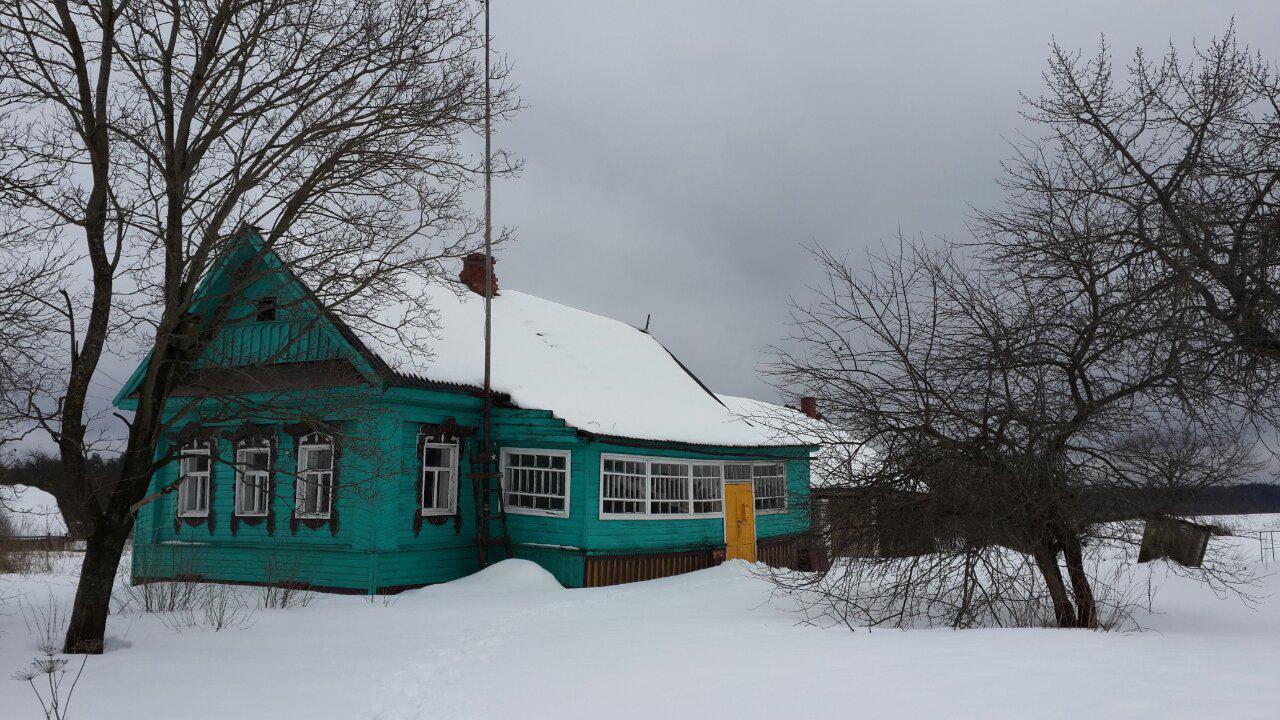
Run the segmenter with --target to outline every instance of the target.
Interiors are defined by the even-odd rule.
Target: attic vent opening
[[[256,321],[263,322],[276,320],[277,316],[277,297],[273,295],[259,298],[256,302]]]

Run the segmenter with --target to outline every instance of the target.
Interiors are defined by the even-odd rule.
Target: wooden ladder
[[[511,539],[508,531],[501,479],[496,454],[489,454],[479,451],[471,456],[471,472],[477,515],[477,542],[480,566],[486,567],[494,562],[494,553],[500,548],[503,555],[496,560],[513,558]]]

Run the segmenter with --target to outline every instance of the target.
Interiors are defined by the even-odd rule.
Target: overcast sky
[[[838,2],[494,0],[495,47],[507,55],[527,109],[500,127],[497,142],[523,159],[523,175],[496,184],[495,222],[514,228],[517,241],[499,254],[500,284],[640,326],[652,314],[652,332],[714,390],[775,401],[779,397],[760,374],[769,346],[786,341],[791,298],[803,302],[818,274],[801,246],[814,243],[860,256],[902,232],[930,238],[963,235],[970,209],[999,203],[999,163],[1010,153],[1006,140],[1027,129],[1019,117],[1019,91],[1038,94],[1049,41],[1091,51],[1104,33],[1121,58],[1140,45],[1159,55],[1170,40],[1181,48],[1224,31],[1234,15],[1241,39],[1280,62],[1280,0],[1182,1]],[[90,395],[95,427],[115,438],[122,432],[110,414],[112,397],[137,363],[137,356],[106,358]],[[49,438],[37,432],[23,445],[50,448]]]
[[[768,346],[788,336],[788,298],[804,299],[816,268],[800,247],[811,242],[856,252],[877,247],[897,233],[953,237],[964,233],[969,208],[999,203],[998,166],[1021,129],[1019,91],[1038,95],[1049,42],[1091,50],[1104,33],[1120,58],[1127,59],[1138,45],[1160,55],[1170,40],[1182,49],[1224,31],[1234,15],[1242,40],[1280,61],[1280,4],[1277,0],[1072,2],[757,2],[495,0],[492,20],[496,47],[507,54],[527,109],[501,128],[497,141],[524,159],[524,173],[495,186],[495,222],[516,228],[517,243],[501,251],[497,271],[503,285],[639,325],[651,312],[653,333],[715,390],[773,400],[777,397],[758,372]]]

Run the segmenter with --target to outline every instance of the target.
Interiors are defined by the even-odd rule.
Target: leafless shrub
[[[296,556],[288,560],[282,560],[278,557],[273,557],[267,561],[265,577],[266,584],[260,588],[259,607],[266,609],[288,609],[298,607],[307,607],[318,599],[317,594],[307,589],[299,580],[299,561]]]
[[[204,627],[217,631],[230,627],[245,628],[251,625],[253,620],[253,609],[237,586],[213,583],[205,586],[201,603],[203,612]]]
[[[36,604],[28,597],[24,599],[21,612],[28,634],[35,638],[42,653],[55,653],[60,646],[60,640],[65,630],[68,619],[65,609],[50,592],[42,604]]]
[[[16,523],[14,516],[0,509],[0,572],[19,573],[50,573],[54,571],[55,561],[62,548],[59,538],[51,536],[40,537],[26,536],[23,528],[30,523]]]
[[[15,533],[12,521],[6,512],[0,508],[0,573],[10,573],[20,571],[21,556],[14,537]]]
[[[196,579],[194,558],[188,553],[175,552],[168,555],[168,561],[163,561],[150,554],[144,556],[139,574],[145,580],[138,584],[129,584],[127,580],[117,586],[113,594],[113,612],[122,614],[131,612],[160,613],[191,612],[199,605],[201,583]],[[168,577],[172,580],[146,580],[153,577]]]
[[[220,583],[197,583],[188,597],[188,603],[171,610],[156,611],[155,615],[165,627],[175,632],[180,632],[196,629],[207,629],[216,632],[230,628],[248,628],[254,623],[254,608],[248,599],[246,589],[239,586]]]

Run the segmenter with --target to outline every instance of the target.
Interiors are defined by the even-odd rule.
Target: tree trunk
[[[1036,563],[1044,579],[1054,606],[1055,617],[1059,627],[1065,628],[1076,627],[1076,614],[1069,597],[1057,561],[1057,551],[1051,542],[1042,542],[1036,544],[1033,554]]]
[[[83,495],[68,483],[50,487],[46,490],[53,496],[58,505],[59,511],[67,528],[67,534],[74,539],[86,539],[90,537],[93,531],[98,511],[96,500]],[[88,503],[95,503],[91,507]]]
[[[81,573],[64,643],[64,653],[102,653],[104,648],[105,630],[115,578],[135,519],[131,506],[145,494],[150,478],[155,441],[144,439],[151,436],[147,429],[150,425],[140,413],[131,429],[130,443],[122,458],[120,479],[113,488],[106,511],[99,517],[87,543]]]
[[[99,522],[88,540],[76,594],[64,643],[64,653],[102,653],[104,648],[105,630],[114,583],[125,546],[133,525],[133,518],[127,504],[113,503],[112,509]]]
[[[1078,627],[1097,628],[1098,624],[1097,609],[1095,600],[1088,577],[1083,564],[1082,548],[1078,537],[1073,534],[1063,533],[1063,543],[1065,560],[1075,597]]]

